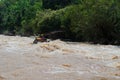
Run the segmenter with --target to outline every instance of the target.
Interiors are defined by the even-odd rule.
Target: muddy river
[[[25,37],[13,36],[6,36],[0,35],[0,80],[120,80],[120,46],[106,45],[98,45],[100,44],[94,45],[86,43],[65,42],[58,40],[53,41],[49,42],[40,43],[36,44],[32,44],[32,41],[35,39],[31,37],[29,38]]]

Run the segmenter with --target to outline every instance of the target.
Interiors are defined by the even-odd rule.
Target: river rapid
[[[0,80],[120,80],[120,46],[107,45],[103,45],[95,44],[97,45],[92,44],[75,42],[64,42],[60,40],[57,40],[49,42],[45,42],[36,44],[32,44],[34,38],[30,37],[9,36],[0,35]]]

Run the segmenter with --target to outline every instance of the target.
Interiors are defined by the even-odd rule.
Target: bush
[[[37,33],[45,33],[57,30],[60,30],[61,28],[61,21],[59,12],[55,11],[47,10],[45,11],[41,11],[37,13],[34,23],[35,27],[34,25],[34,32]]]
[[[35,18],[36,13],[39,9],[39,12],[42,8],[42,1],[40,0],[8,0],[10,1],[6,0],[1,0],[0,3],[0,31],[2,32],[6,31],[6,30],[10,32],[16,30],[17,34],[30,33],[32,32],[33,33],[31,29],[31,28],[30,24],[27,23],[31,23],[30,21]],[[24,21],[24,25],[23,23]]]
[[[78,41],[91,41],[97,43],[102,43],[106,44],[110,43],[114,44],[117,40],[118,43],[120,39],[118,36],[120,36],[120,18],[119,13],[120,15],[119,5],[117,4],[113,1],[108,1],[98,0],[100,1],[95,1],[83,2],[82,4],[69,7],[70,8],[66,9],[66,12],[63,18],[63,23],[62,21],[63,28],[65,28],[67,32],[69,32],[73,35],[71,36],[75,35],[75,39]]]

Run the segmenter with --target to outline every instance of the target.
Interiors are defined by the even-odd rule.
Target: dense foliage
[[[23,35],[30,35],[43,33],[47,33],[52,31],[61,30],[65,32],[65,34],[66,38],[73,39],[71,40],[78,41],[85,41],[97,43],[102,43],[107,44],[111,43],[112,44],[116,44],[120,43],[120,1],[118,0],[1,0],[0,3],[0,33],[13,32],[13,30],[16,34]]]
[[[16,33],[21,33],[21,31],[23,31],[22,33],[24,33],[24,31],[28,30],[32,31],[31,30],[29,25],[25,25],[30,22],[31,22],[31,18],[32,20],[35,16],[37,11],[39,11],[43,8],[40,7],[42,7],[42,3],[41,0],[40,1],[36,0],[4,0],[0,2],[0,12],[1,16],[0,14],[1,19],[0,26],[1,27],[0,30],[1,32],[6,31],[11,31],[16,30]]]
[[[43,8],[48,9],[54,9],[54,10],[58,9],[63,8],[68,5],[75,4],[81,3],[79,2],[83,0],[43,0]]]

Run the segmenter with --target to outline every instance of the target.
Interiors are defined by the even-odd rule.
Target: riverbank
[[[79,43],[69,42],[69,43],[58,40],[53,41],[49,42],[45,42],[36,44],[32,44],[32,43],[34,39],[32,38],[27,37],[11,36],[6,36],[0,35],[0,80],[120,80],[120,48],[119,46],[107,45],[96,45],[85,43]]]

